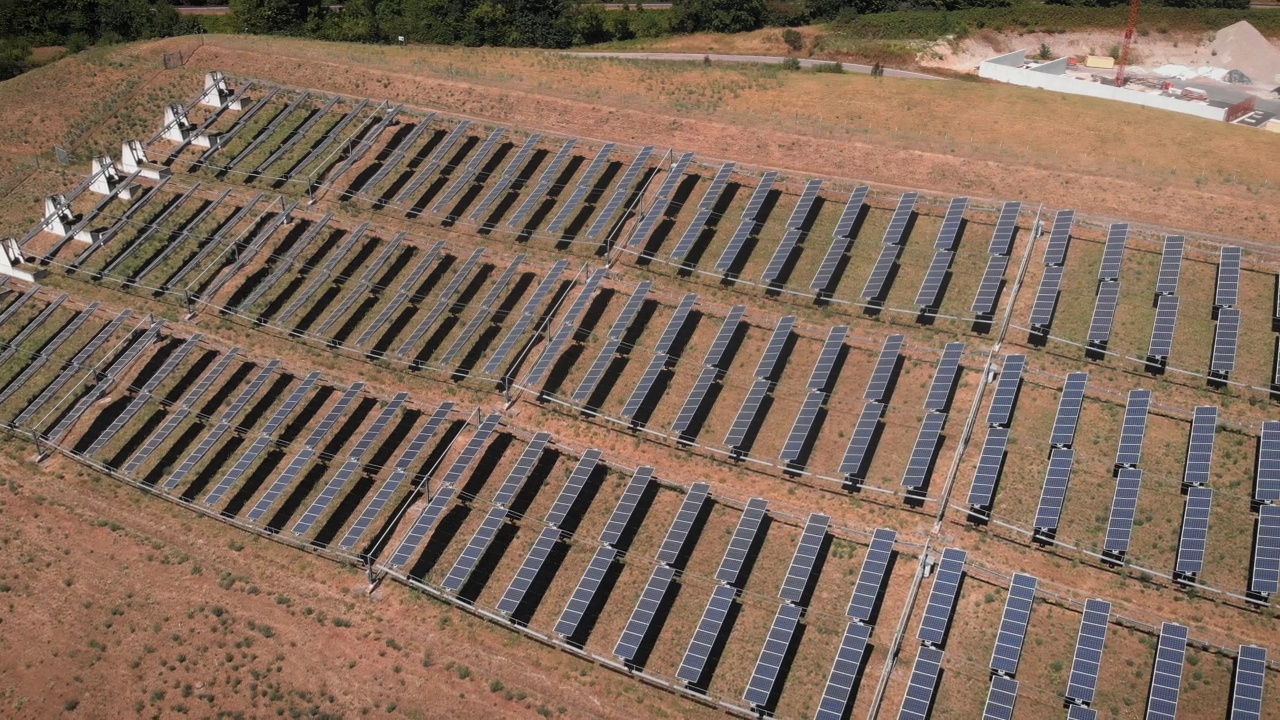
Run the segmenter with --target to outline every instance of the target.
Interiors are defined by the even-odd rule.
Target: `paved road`
[[[778,56],[737,55],[715,54],[679,53],[621,52],[572,52],[566,53],[574,56],[667,61],[700,61],[707,57],[716,62],[729,62],[767,64],[780,64],[785,58]],[[885,68],[884,74],[891,77],[932,80],[940,80],[944,78],[922,73]],[[854,72],[869,73],[872,66],[849,63],[843,63],[844,70]],[[801,67],[807,67],[829,64],[831,61],[800,59]]]

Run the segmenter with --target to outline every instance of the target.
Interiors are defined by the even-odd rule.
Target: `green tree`
[[[240,29],[245,33],[262,34],[278,32],[298,28],[306,22],[313,8],[320,7],[319,0],[230,0],[231,13]]]
[[[30,45],[21,40],[9,39],[0,39],[0,80],[5,80],[18,75],[26,70],[28,56],[32,53]]]
[[[766,0],[672,0],[672,29],[678,32],[695,32],[706,31],[726,33],[735,33],[758,29],[762,26],[767,9]]]

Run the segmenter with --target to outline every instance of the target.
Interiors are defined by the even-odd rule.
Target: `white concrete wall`
[[[981,77],[1017,85],[1114,100],[1182,113],[1213,120],[1222,121],[1225,116],[1225,109],[1185,101],[1160,95],[1125,89],[1099,83],[1075,79],[1069,76],[1048,74],[1010,65],[1010,61],[1020,56],[1025,57],[1025,51],[1018,51],[980,63],[979,73]]]

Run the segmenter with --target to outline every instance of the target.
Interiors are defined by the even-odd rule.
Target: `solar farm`
[[[80,183],[48,198],[35,227],[6,229],[7,276],[0,291],[0,423],[46,458],[56,454],[203,516],[196,524],[222,522],[367,573],[371,588],[400,583],[497,624],[508,632],[730,715],[823,718],[1276,717],[1274,598],[1280,583],[1280,258],[1262,244],[1233,244],[1010,199],[956,197],[739,163],[678,149],[569,136],[387,102],[214,74],[158,112],[153,137],[120,139],[121,156],[96,158]]]

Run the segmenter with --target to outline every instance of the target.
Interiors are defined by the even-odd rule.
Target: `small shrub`
[[[498,679],[493,679],[489,684],[489,688],[491,692],[496,693],[501,692],[505,687],[503,682]]]
[[[66,712],[70,712],[74,711],[78,707],[79,701],[78,699],[68,699],[64,704],[64,709]]]
[[[1042,60],[1049,60],[1053,58],[1053,54],[1052,50],[1048,44],[1044,42],[1042,42],[1039,47],[1038,57]]]
[[[1114,60],[1119,60],[1120,56],[1121,49],[1119,44],[1113,44],[1109,50],[1108,55]]]
[[[788,28],[782,33],[782,38],[785,44],[793,51],[798,51],[802,49],[803,45],[803,37],[799,32],[792,28]]]
[[[794,71],[798,71],[802,68],[799,59],[792,57],[787,57],[782,61],[781,65],[784,70]]]
[[[838,62],[826,63],[821,63],[813,67],[814,72],[819,73],[833,73],[840,74],[844,72],[842,63],[837,61]]]
[[[460,664],[456,666],[456,673],[459,679],[464,680],[468,679],[471,675],[471,671],[468,666]]]
[[[425,668],[431,668],[435,663],[434,655],[430,649],[426,648],[423,652],[422,661],[422,666]]]

